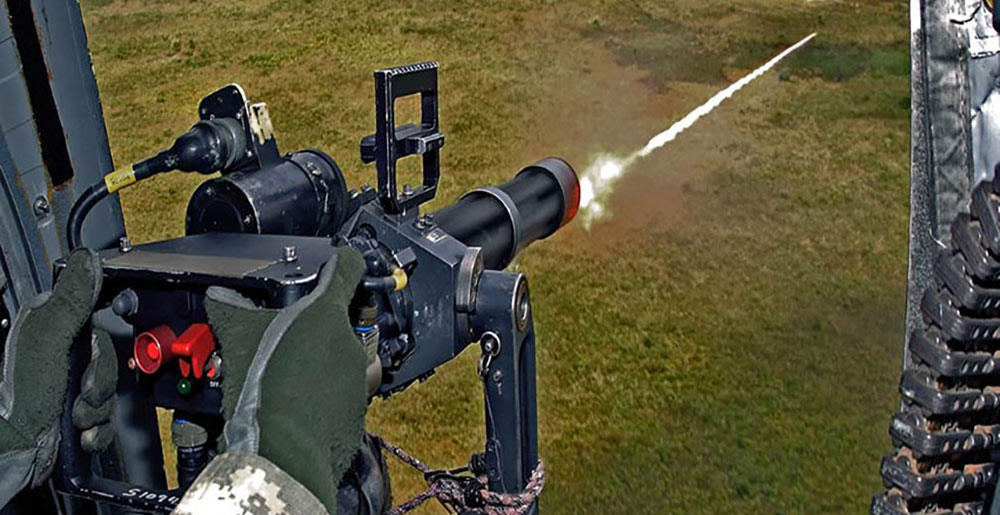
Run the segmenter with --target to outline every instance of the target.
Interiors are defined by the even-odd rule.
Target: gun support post
[[[482,275],[477,296],[475,317],[471,320],[474,331],[483,337],[498,340],[484,345],[484,353],[493,357],[485,361],[482,373],[484,384],[487,438],[485,460],[490,490],[503,493],[520,492],[525,488],[538,461],[538,451],[535,356],[535,339],[527,280],[522,274],[486,270]],[[528,513],[537,513],[537,503]]]

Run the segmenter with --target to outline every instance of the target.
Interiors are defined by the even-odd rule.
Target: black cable
[[[112,193],[155,175],[172,169],[172,155],[166,151],[125,168],[119,169],[106,175],[102,181],[89,187],[76,201],[71,210],[67,224],[67,241],[70,251],[82,245],[82,227],[87,216],[94,206]]]
[[[107,175],[102,182],[89,187],[78,199],[72,207],[67,225],[67,241],[70,251],[82,245],[82,228],[85,218],[95,205],[112,193],[156,174],[172,170],[192,171],[206,174],[231,167],[247,153],[246,137],[242,130],[243,126],[238,120],[229,117],[211,120],[202,120],[175,141],[171,148],[161,152],[154,156],[134,164],[130,167],[117,170]]]
[[[67,240],[70,251],[82,246],[82,229],[84,220],[93,207],[109,195],[108,186],[103,181],[89,187],[79,198],[74,204],[69,215],[67,226]]]

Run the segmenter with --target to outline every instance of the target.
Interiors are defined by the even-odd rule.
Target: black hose
[[[82,246],[82,229],[84,220],[93,207],[109,195],[108,186],[103,181],[88,187],[74,204],[69,215],[67,226],[67,240],[70,251]]]

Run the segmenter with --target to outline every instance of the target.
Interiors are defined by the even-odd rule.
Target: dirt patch
[[[557,84],[561,95],[538,105],[529,132],[540,136],[522,149],[525,162],[547,155],[557,155],[565,158],[581,173],[601,154],[625,156],[642,147],[650,137],[663,130],[716,92],[717,86],[692,82],[671,82],[664,89],[651,86],[649,72],[636,66],[622,65],[613,51],[591,37],[575,45],[577,52],[562,57],[570,61],[552,69],[557,75],[549,79]],[[673,143],[636,162],[617,184],[609,205],[610,216],[594,225],[587,231],[575,224],[561,231],[567,234],[556,236],[561,240],[572,240],[590,249],[612,249],[616,243],[637,233],[663,230],[684,221],[686,195],[699,179],[726,162],[725,148],[735,143],[736,137],[729,129],[728,118],[724,107],[703,120]]]
[[[536,111],[534,133],[542,136],[524,148],[525,161],[546,155],[564,156],[581,174],[600,154],[628,155],[715,93],[719,86],[694,82],[671,81],[663,87],[653,87],[648,71],[637,66],[622,65],[616,53],[592,37],[579,42],[572,62],[558,67],[559,75],[555,80],[564,82],[560,96],[542,104]],[[635,235],[661,233],[684,222],[688,198],[701,180],[733,159],[731,149],[740,144],[729,113],[738,97],[707,116],[669,145],[634,163],[616,185],[608,206],[608,215],[586,230],[579,224],[573,224],[554,237],[561,242],[587,252],[616,252],[623,241],[635,241]],[[750,88],[738,95],[752,94]]]

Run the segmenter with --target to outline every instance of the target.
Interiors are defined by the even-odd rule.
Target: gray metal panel
[[[2,138],[0,138],[0,253],[2,257],[0,269],[4,274],[7,288],[2,298],[13,313],[27,300],[49,287],[50,266],[43,253],[39,234],[33,222],[33,217],[23,192],[17,185],[19,181],[9,151]]]
[[[0,42],[2,42],[13,37],[10,27],[8,23],[0,23]]]
[[[44,172],[41,152],[19,56],[10,26],[6,5],[0,2],[0,26],[5,36],[0,44],[0,135],[0,167],[2,172],[3,188],[0,209],[5,219],[0,234],[0,243],[5,259],[7,280],[15,287],[4,296],[12,310],[32,295],[50,287],[50,262],[45,256],[52,252],[60,253],[56,231],[52,220],[36,220],[31,208],[31,199],[38,194],[47,195],[48,183]],[[48,227],[50,246],[46,247],[39,226],[39,222]],[[37,262],[23,256],[37,256]]]
[[[13,163],[16,168],[16,175],[27,176],[36,170],[43,170],[44,168],[41,154],[38,149],[37,135],[33,124],[30,119],[26,123],[22,123],[10,129],[3,127],[3,136],[12,155]],[[43,172],[41,176],[42,182],[38,189],[44,192],[47,184]]]
[[[26,102],[15,101],[14,99],[26,98],[27,94],[24,90],[24,85],[19,73],[19,67],[6,66],[0,69],[0,99],[4,99],[3,107],[0,111],[0,127],[5,131],[32,120],[30,105]],[[0,39],[0,63],[17,63],[18,61],[15,44],[12,38]],[[0,23],[0,27],[7,27],[8,23]]]
[[[51,282],[51,262],[65,253],[65,222],[73,202],[80,193],[113,168],[95,79],[93,73],[79,6],[75,1],[55,0],[30,0],[30,11],[22,8],[12,20],[8,2],[0,2],[0,143],[3,147],[3,176],[7,190],[1,200],[0,210],[6,216],[18,216],[17,220],[5,220],[7,225],[20,227],[20,239],[7,235],[3,245],[32,245],[30,249],[3,248],[4,254],[21,253],[34,256],[40,262],[30,265],[41,271],[34,289],[47,289]],[[49,140],[65,146],[74,180],[55,188],[44,157],[39,119],[31,99],[41,91],[47,96],[50,89],[55,110],[62,133],[47,134]],[[114,197],[103,202],[92,211],[84,230],[87,245],[100,248],[113,245],[125,231],[118,199]],[[31,74],[25,74],[23,56],[40,55],[44,58],[44,84],[29,86]],[[19,278],[26,275],[26,271],[17,268],[6,271]],[[26,48],[18,48],[18,41],[27,42]],[[19,23],[16,32],[11,23]],[[34,53],[27,52],[36,44]]]
[[[76,1],[58,0],[31,0],[43,52],[51,75],[50,85],[65,135],[69,155],[73,166],[74,178],[71,190],[73,200],[113,168],[101,106],[79,5]],[[104,248],[114,244],[124,233],[123,217],[118,199],[116,195],[100,203],[89,215],[83,231],[85,244],[97,248]],[[68,199],[51,199],[57,207],[69,204]],[[64,226],[66,213],[60,213],[60,231]],[[64,191],[54,195],[66,195]]]

